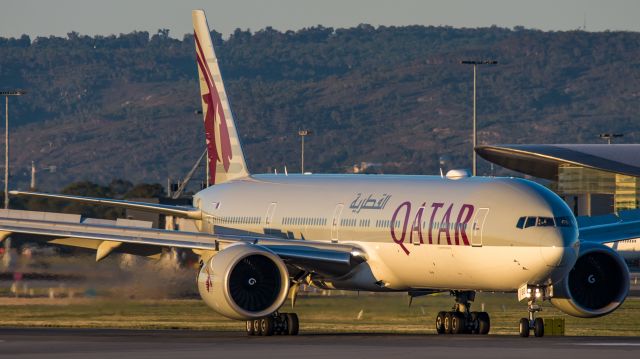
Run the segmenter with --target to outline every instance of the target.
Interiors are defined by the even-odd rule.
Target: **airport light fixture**
[[[624,134],[608,133],[603,133],[598,136],[602,139],[607,140],[608,144],[611,144],[613,138],[619,138],[624,136]]]
[[[484,60],[480,61],[470,60],[464,60],[459,63],[466,65],[473,65],[473,139],[472,162],[472,175],[476,177],[477,171],[477,156],[475,150],[477,143],[476,111],[476,102],[477,98],[476,93],[476,89],[477,65],[496,65],[499,63],[494,60]]]
[[[305,129],[304,130],[300,130],[299,129],[298,134],[301,138],[301,173],[304,174],[304,149],[305,137],[312,134],[313,133],[311,130]]]
[[[9,208],[9,193],[8,189],[9,179],[9,96],[21,96],[26,94],[26,91],[20,90],[11,90],[9,91],[0,91],[0,96],[5,96],[5,162],[4,185],[4,208],[7,209]]]

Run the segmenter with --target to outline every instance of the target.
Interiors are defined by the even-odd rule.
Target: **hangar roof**
[[[475,149],[478,155],[491,162],[516,171],[541,178],[556,180],[558,173],[558,164],[571,164],[604,171],[640,177],[640,144],[532,144],[528,145],[505,145],[479,146]]]

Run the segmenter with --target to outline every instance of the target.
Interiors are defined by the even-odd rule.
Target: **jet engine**
[[[566,313],[576,317],[589,318],[603,316],[615,310],[624,302],[629,290],[629,272],[626,264],[619,254],[610,248],[600,244],[592,243],[582,243],[577,261],[567,276],[558,283],[553,286],[553,296],[550,300],[554,306]]]
[[[206,262],[200,270],[197,281],[199,292],[206,304],[222,315],[232,319],[241,320],[255,319],[267,316],[279,309],[286,299],[289,288],[289,276],[286,266],[280,257],[264,247],[250,244],[238,244],[226,248],[218,253]]]

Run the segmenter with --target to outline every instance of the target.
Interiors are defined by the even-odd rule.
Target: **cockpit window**
[[[554,221],[554,219],[550,217],[538,217],[536,225],[540,227],[551,227],[555,226]]]
[[[524,227],[526,228],[535,226],[536,224],[536,217],[528,217],[527,219]]]
[[[567,217],[561,216],[563,217],[555,217],[556,226],[561,227],[571,227],[571,220]]]
[[[522,229],[536,226],[537,227],[571,227],[573,222],[571,218],[566,216],[560,216],[558,217],[520,217],[517,222],[516,227]]]

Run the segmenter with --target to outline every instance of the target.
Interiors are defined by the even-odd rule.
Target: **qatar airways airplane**
[[[62,199],[92,204],[140,209],[192,220],[200,232],[172,231],[120,225],[96,224],[75,215],[9,210],[0,211],[0,238],[27,234],[54,244],[95,249],[97,261],[113,253],[128,253],[155,258],[170,247],[191,250],[202,259],[196,282],[202,299],[215,311],[231,319],[245,321],[248,335],[298,334],[298,315],[279,311],[288,297],[294,300],[301,283],[326,289],[380,292],[406,292],[413,296],[448,291],[455,298],[451,310],[439,312],[434,325],[438,334],[466,333],[487,334],[490,329],[489,313],[470,310],[477,291],[511,292],[528,303],[528,315],[518,323],[521,336],[544,335],[543,320],[535,317],[544,299],[570,315],[587,318],[606,315],[622,305],[629,290],[629,270],[617,252],[603,244],[638,237],[639,221],[579,228],[571,211],[558,195],[533,182],[516,178],[470,177],[456,179],[434,176],[312,174],[296,175],[252,174],[248,171],[203,10],[192,12],[195,44],[211,177],[210,186],[194,195],[192,208],[95,198],[13,191],[12,195]]]

